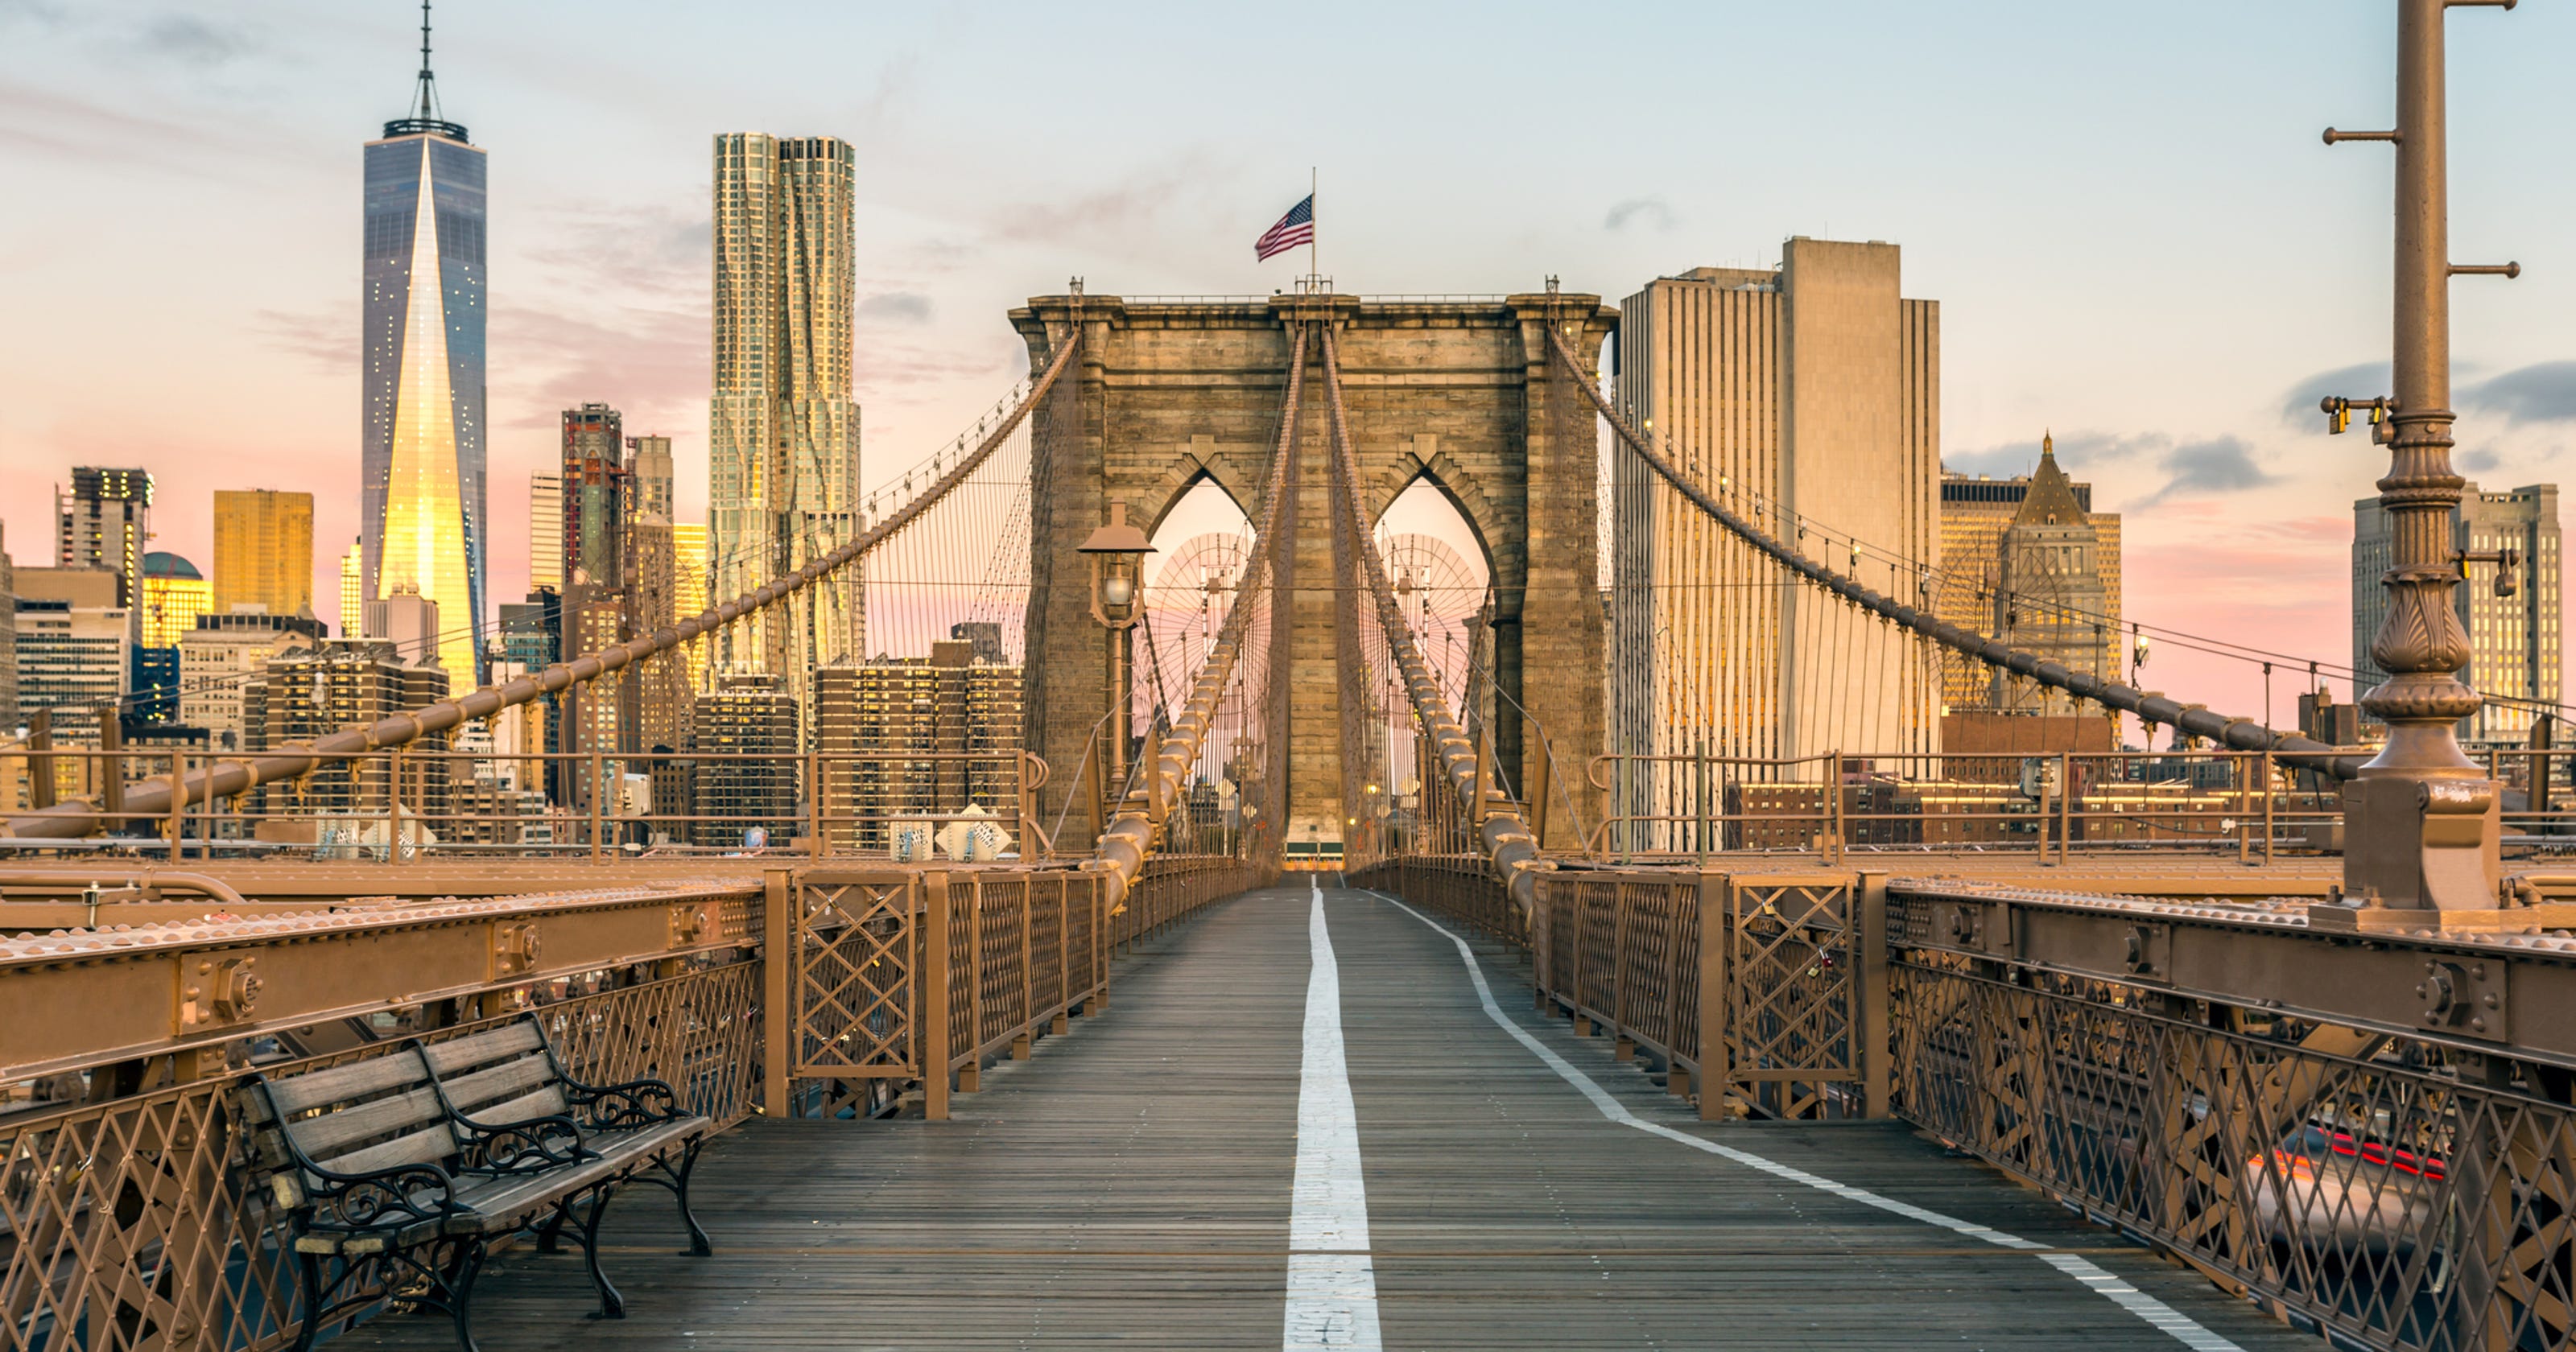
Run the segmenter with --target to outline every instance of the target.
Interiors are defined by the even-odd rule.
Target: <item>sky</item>
[[[1775,265],[1788,235],[1885,240],[1903,245],[1906,294],[1942,302],[1944,460],[1964,471],[2023,472],[2052,429],[2064,464],[2125,518],[2129,617],[2343,664],[2349,657],[2349,508],[2386,464],[2365,435],[2324,436],[2316,395],[2383,393],[2388,345],[2389,151],[2319,143],[2319,130],[2390,124],[2394,6],[2353,0],[2173,0],[2156,6],[2041,3],[1204,5],[447,3],[436,14],[443,109],[490,152],[492,594],[524,586],[525,476],[555,454],[559,410],[597,399],[676,442],[684,516],[705,508],[710,136],[733,129],[842,136],[857,147],[858,387],[869,474],[898,472],[969,425],[1026,367],[1004,312],[1079,275],[1093,294],[1268,293],[1304,270],[1303,255],[1254,264],[1248,243],[1320,175],[1321,268],[1349,293],[1499,293],[1562,284],[1616,299],[1693,265]],[[0,0],[0,521],[20,562],[44,562],[53,488],[74,464],[142,464],[157,475],[156,546],[209,563],[213,489],[275,486],[317,493],[317,606],[329,609],[337,549],[356,533],[360,147],[407,104],[419,12],[393,0],[277,0],[217,7],[121,0]],[[2576,177],[2563,172],[2576,119],[2576,5],[2457,10],[2449,18],[2454,259],[2523,264],[2523,278],[2455,284],[2460,464],[2489,487],[2556,480],[2576,413]],[[2154,658],[2146,682],[2239,713],[2261,705],[2259,673],[2174,652]]]

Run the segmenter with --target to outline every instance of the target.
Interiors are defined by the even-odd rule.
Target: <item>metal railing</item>
[[[2576,938],[2354,933],[2279,903],[2151,903],[1953,883],[1908,882],[1877,871],[1561,867],[1540,875],[1530,931],[1492,924],[1502,889],[1474,859],[1393,860],[1354,877],[1479,926],[1529,951],[1539,1006],[1651,1063],[1707,1117],[1899,1117],[2122,1230],[2160,1244],[2214,1279],[2343,1344],[2424,1352],[2569,1347],[2576,1334],[2576,1019]]]
[[[1592,760],[1588,778],[1602,805],[1602,822],[1583,843],[1591,858],[1644,862],[1752,851],[1812,853],[1837,862],[1845,852],[1929,849],[2021,850],[2042,862],[2063,862],[2073,853],[2159,848],[2231,853],[2244,862],[2268,862],[2284,851],[2340,850],[2343,805],[2338,783],[2275,752],[2229,750],[2034,752],[2003,749],[1897,754],[1826,753],[1799,759],[1736,759],[1684,753],[1602,755]],[[2486,753],[2505,794],[2500,813],[2506,834],[2527,847],[2576,846],[2576,809],[2564,787],[2576,773],[2576,750],[2505,750]]]
[[[17,841],[10,855],[111,850],[179,860],[241,855],[401,863],[470,858],[569,859],[710,854],[876,858],[915,863],[1050,858],[1058,853],[1037,803],[1050,775],[1044,760],[1026,751],[730,753],[509,753],[405,746],[357,753],[298,777],[207,801],[185,802],[159,815],[123,817],[108,837]],[[37,768],[68,798],[96,795],[115,814],[114,792],[142,779],[182,780],[240,758],[128,748],[47,750]],[[1179,854],[1228,850],[1235,832],[1223,808],[1195,801],[1186,785],[1168,803],[1165,840]],[[1088,842],[1064,841],[1065,857],[1088,857]]]
[[[685,1107],[730,1126],[752,1115],[852,1116],[883,1111],[917,1090],[925,1111],[944,1112],[952,1081],[973,1088],[982,1066],[1105,1006],[1113,950],[1149,938],[1262,877],[1236,860],[1168,856],[1150,860],[1120,906],[1111,903],[1098,865],[969,865],[936,869],[809,864],[771,870],[762,880],[606,888],[484,901],[383,905],[0,936],[0,1300],[0,1352],[198,1347],[259,1352],[291,1342],[298,1324],[289,1221],[246,1156],[237,1096],[247,1078],[376,1056],[538,1012],[573,1075],[602,1084],[652,1075],[672,1083]]]

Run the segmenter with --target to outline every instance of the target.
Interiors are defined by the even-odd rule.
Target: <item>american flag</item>
[[[1256,240],[1256,260],[1260,261],[1312,241],[1314,230],[1313,195],[1309,194]]]

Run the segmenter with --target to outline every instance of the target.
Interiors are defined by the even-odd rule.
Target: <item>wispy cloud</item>
[[[1678,222],[1678,218],[1666,201],[1659,197],[1641,197],[1620,201],[1609,209],[1604,220],[1604,228],[1614,232],[1627,230],[1632,224],[1669,232]]]
[[[2278,482],[2278,477],[2257,464],[2253,448],[2240,438],[2230,435],[2175,446],[2160,462],[2169,477],[2166,483],[2140,505],[2151,505],[2185,494],[2221,494],[2245,491]]]
[[[925,324],[932,318],[933,308],[930,298],[922,293],[908,291],[891,291],[870,295],[856,305],[856,317],[862,321],[876,321],[912,325]]]
[[[159,16],[146,24],[138,34],[135,45],[141,52],[199,66],[219,66],[252,51],[255,44],[251,36],[234,27],[219,28],[194,12]]]
[[[2463,408],[2502,414],[2511,423],[2576,420],[2576,361],[2560,360],[2527,365],[2464,387],[2457,396]]]
[[[2319,402],[2328,395],[2364,399],[2387,395],[2392,383],[2390,363],[2380,361],[2362,363],[2319,372],[2294,384],[2284,396],[2280,408],[2283,419],[2295,425],[2312,425],[2322,418]]]

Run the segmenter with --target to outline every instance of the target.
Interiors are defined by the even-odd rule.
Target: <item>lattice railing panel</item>
[[[907,1077],[918,1073],[918,1037],[912,1016],[916,1001],[918,937],[914,923],[920,880],[913,873],[851,874],[817,870],[798,876],[798,940],[791,988],[797,1040],[794,1075],[844,1078]]]
[[[2004,1168],[2170,1247],[2365,1345],[2444,1352],[2568,1346],[2575,1298],[2576,1111],[2507,1086],[2480,1086],[2378,1039],[2361,1039],[2353,1056],[2301,1044],[2356,1045],[2343,1030],[2288,1021],[2234,1029],[2155,1012],[2166,998],[2151,990],[2035,973],[2028,985],[1996,979],[1947,954],[1902,953],[1892,970],[1900,1113]],[[2242,1011],[2210,1011],[2237,1024]]]

